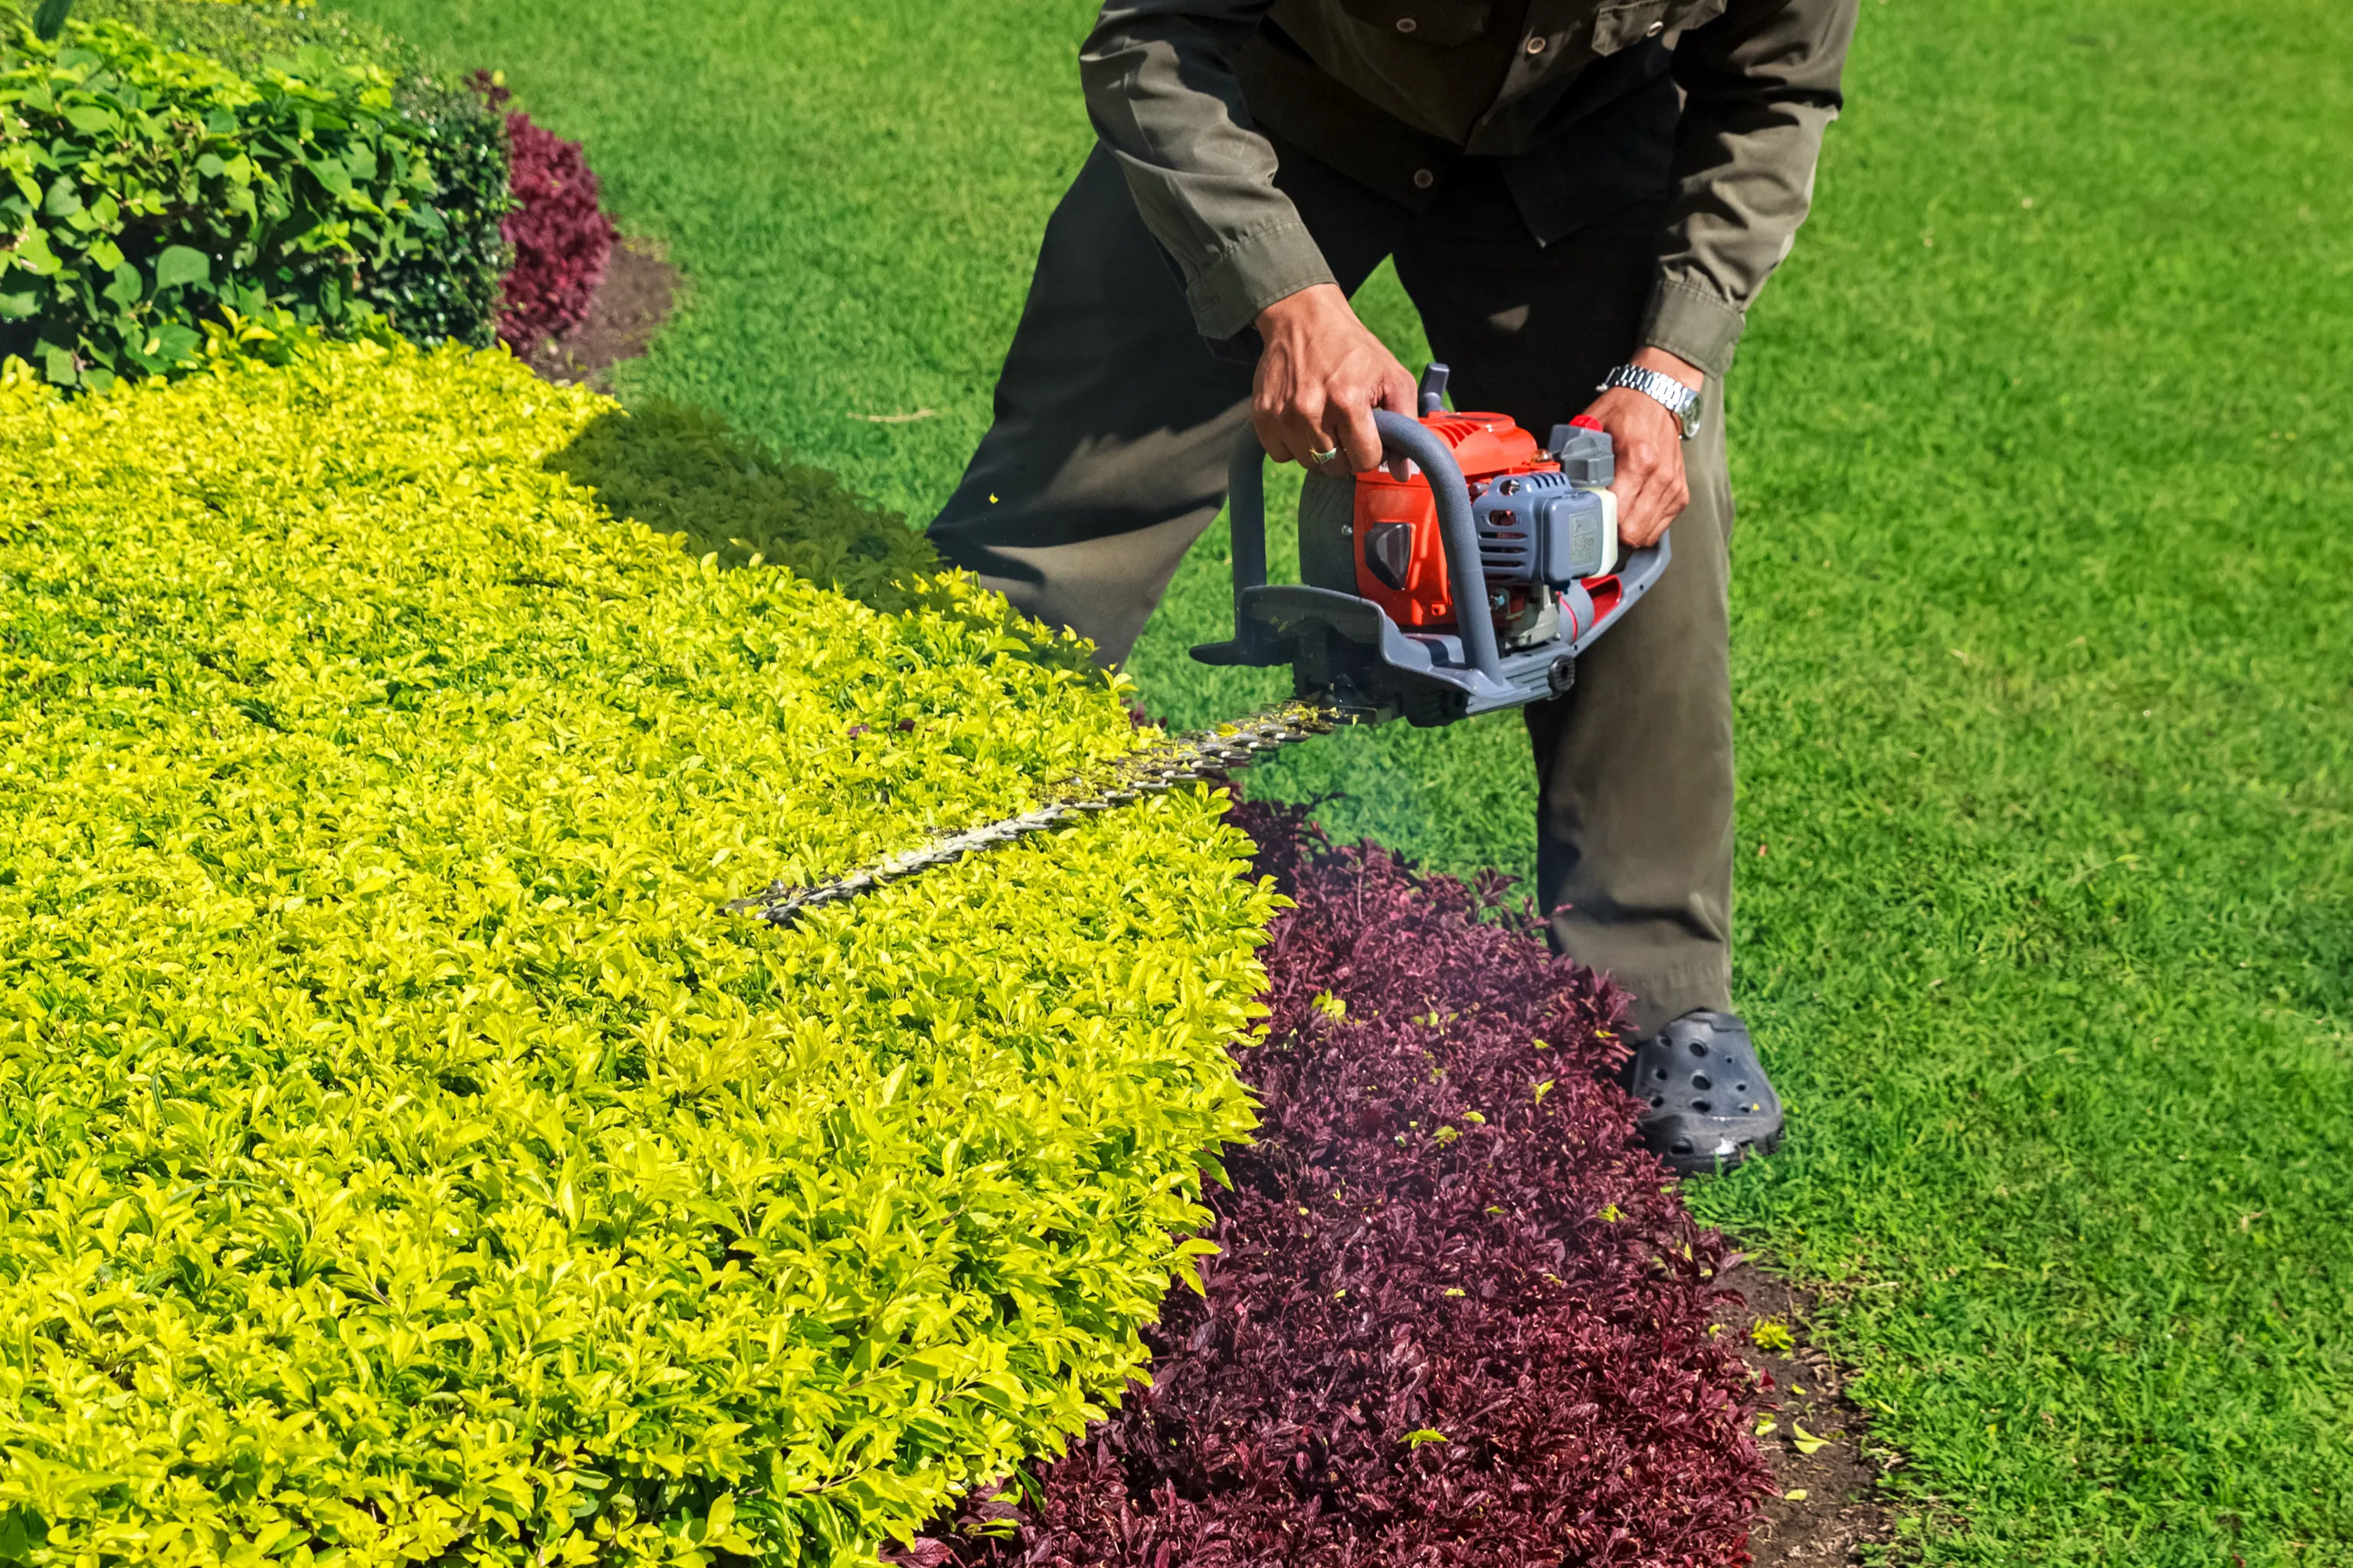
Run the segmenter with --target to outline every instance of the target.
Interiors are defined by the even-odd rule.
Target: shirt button
[[[1395,25],[1397,31],[1401,34],[1412,34],[1418,29],[1418,22],[1416,18],[1409,16],[1398,17]]]
[[[1418,189],[1429,189],[1434,184],[1435,179],[1434,172],[1427,168],[1416,170],[1412,175],[1412,183]]]
[[[1529,37],[1525,44],[1525,52],[1532,56],[1541,54],[1546,47],[1546,39],[1541,36]]]

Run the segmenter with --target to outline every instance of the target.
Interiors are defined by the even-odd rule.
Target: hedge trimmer
[[[1310,472],[1299,500],[1300,585],[1267,584],[1262,451],[1252,430],[1239,437],[1230,466],[1235,637],[1191,650],[1208,665],[1292,668],[1296,697],[1272,710],[1169,739],[1113,763],[1109,783],[1076,781],[1035,810],[949,836],[816,887],[775,886],[729,907],[787,924],[803,912],[1186,783],[1222,781],[1229,770],[1345,723],[1379,723],[1400,716],[1424,728],[1566,693],[1574,682],[1576,658],[1651,587],[1672,558],[1666,538],[1620,561],[1610,437],[1587,418],[1556,426],[1545,445],[1504,416],[1440,410],[1447,367],[1433,363],[1421,381],[1419,419],[1377,412],[1386,466],[1343,479]],[[1477,608],[1458,604],[1456,584],[1477,584]]]

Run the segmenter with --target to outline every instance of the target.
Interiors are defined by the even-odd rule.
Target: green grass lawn
[[[2353,12],[2329,0],[2159,6],[2130,0],[1866,0],[1847,120],[1833,131],[1814,222],[1757,313],[1731,389],[1740,521],[1735,635],[1743,752],[1739,994],[1798,1117],[1789,1148],[1764,1168],[1692,1190],[1700,1209],[1831,1289],[1819,1333],[1860,1375],[1929,1561],[1991,1564],[2353,1563]],[[1039,226],[1088,143],[1071,58],[1091,2],[733,5],[363,0],[355,8],[508,74],[535,116],[586,142],[628,226],[665,238],[692,281],[690,307],[624,389],[706,403],[919,518],[949,490],[982,424]],[[1530,862],[1525,743],[1512,721],[1345,736],[1257,778],[1270,794],[1349,793],[1326,816],[1455,868]],[[1240,706],[1268,689],[1182,660],[1224,611],[1219,537],[1190,563],[1136,659],[1148,701],[1182,720]],[[1384,278],[1369,313],[1408,350],[1412,314]],[[897,426],[850,417],[932,410]]]

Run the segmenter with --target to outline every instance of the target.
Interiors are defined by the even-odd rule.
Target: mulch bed
[[[1867,1414],[1844,1394],[1844,1374],[1830,1358],[1806,1342],[1806,1329],[1816,1300],[1768,1271],[1757,1258],[1734,1255],[1716,1281],[1724,1289],[1715,1317],[1765,1389],[1770,1427],[1758,1440],[1775,1480],[1749,1530],[1748,1547],[1754,1568],[1803,1568],[1862,1562],[1864,1547],[1884,1545],[1895,1537],[1895,1512],[1873,1491],[1879,1476],[1894,1457],[1868,1446]],[[1758,1347],[1750,1335],[1759,1320],[1786,1327],[1795,1342],[1774,1351]]]
[[[658,241],[623,235],[613,247],[586,314],[576,326],[517,348],[517,356],[543,379],[559,384],[586,383],[608,391],[612,366],[642,355],[677,305],[683,280]]]

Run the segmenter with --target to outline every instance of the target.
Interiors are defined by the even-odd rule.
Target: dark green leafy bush
[[[118,375],[159,373],[195,363],[201,321],[232,312],[351,333],[381,321],[410,338],[487,343],[504,250],[497,227],[507,203],[503,127],[462,89],[446,88],[378,36],[303,20],[302,14],[235,5],[121,4],[76,15],[53,44],[12,17],[0,49],[0,350],[26,355],[59,384],[102,384]],[[174,48],[107,10],[121,9],[206,52]],[[381,52],[406,68],[401,77],[373,57]]]
[[[1082,1427],[1145,1361],[1138,1332],[1187,1259],[1204,1164],[1251,1119],[1226,1048],[1255,1018],[1270,889],[1239,874],[1247,847],[1206,794],[1163,798],[778,931],[722,907],[776,877],[805,882],[1035,801],[1038,786],[1138,743],[1114,691],[968,583],[940,581],[886,615],[779,569],[733,570],[608,512],[563,472],[562,454],[615,405],[538,382],[507,355],[357,342],[68,396],[17,369],[0,378],[0,1555],[48,1564],[707,1563],[872,1563],[877,1542]],[[806,483],[767,529],[860,538],[896,524]],[[607,437],[602,470],[628,471],[628,445]]]
[[[392,33],[340,11],[267,0],[80,0],[72,14],[84,20],[118,19],[173,49],[204,55],[248,76],[272,59],[290,59],[307,48],[322,48],[339,61],[375,65],[392,77],[393,107],[404,128],[426,151],[440,191],[432,201],[446,228],[441,242],[403,254],[382,270],[361,273],[360,298],[386,314],[400,335],[427,344],[450,337],[476,347],[489,345],[510,250],[500,229],[511,208],[506,134],[502,121],[465,79]]]

